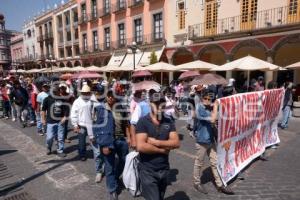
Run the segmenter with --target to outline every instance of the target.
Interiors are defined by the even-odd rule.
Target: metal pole
[[[134,68],[133,68],[135,72],[135,53],[136,53],[134,49],[133,52],[133,60]]]

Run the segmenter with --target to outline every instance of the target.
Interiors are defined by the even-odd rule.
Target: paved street
[[[19,195],[24,199],[48,200],[57,199],[76,199],[80,200],[87,199],[92,200],[108,198],[105,188],[105,181],[98,185],[94,183],[94,164],[91,149],[89,152],[89,156],[86,162],[79,161],[77,154],[77,141],[76,136],[70,133],[72,143],[66,145],[67,158],[61,159],[54,155],[50,156],[45,155],[46,150],[44,143],[45,138],[37,135],[34,128],[19,129],[16,124],[10,121],[1,119],[0,124],[0,199],[8,200],[10,196]],[[300,132],[298,126],[300,120],[292,119],[290,127],[287,131],[280,131],[281,144],[277,150],[272,149],[268,150],[269,160],[265,162],[258,160],[252,163],[250,167],[245,171],[245,180],[236,180],[231,185],[237,195],[229,196],[217,193],[215,188],[212,183],[212,177],[209,168],[205,169],[205,173],[203,179],[209,191],[209,195],[198,194],[192,187],[193,156],[194,152],[194,141],[189,136],[183,127],[184,123],[181,121],[177,123],[177,129],[181,136],[181,148],[170,155],[171,164],[170,183],[166,196],[166,200],[223,199],[260,199],[285,200],[300,199],[300,151],[299,147],[300,141]],[[123,191],[118,199],[133,199],[127,191]]]

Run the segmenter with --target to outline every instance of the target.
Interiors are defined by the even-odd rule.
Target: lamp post
[[[140,53],[141,52],[136,43],[137,42],[133,42],[132,45],[129,45],[127,51],[128,53],[132,53],[133,55],[133,71],[135,71],[135,55],[136,53]]]
[[[50,63],[51,71],[51,75],[52,73],[53,62],[54,64],[56,61],[52,56],[50,53],[49,58],[50,59],[46,59],[46,63]]]

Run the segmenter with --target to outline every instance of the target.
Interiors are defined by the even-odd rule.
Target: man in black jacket
[[[21,86],[20,82],[17,80],[15,80],[13,84],[12,93],[11,91],[10,98],[11,102],[15,104],[17,113],[17,117],[19,120],[23,128],[26,127],[27,116],[28,112],[28,103],[29,97],[26,89],[22,87]]]

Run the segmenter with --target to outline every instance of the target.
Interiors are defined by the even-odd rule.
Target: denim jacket
[[[197,105],[196,112],[196,117],[194,125],[194,133],[196,137],[196,142],[200,144],[212,144],[213,142],[213,131],[211,123],[211,111],[207,109],[206,108],[202,103],[200,103]]]
[[[93,125],[93,131],[96,141],[100,146],[101,147],[108,147],[112,149],[114,149],[114,143],[115,123],[113,115],[113,114],[109,106],[106,104],[100,103],[102,104],[98,105],[94,108]]]

